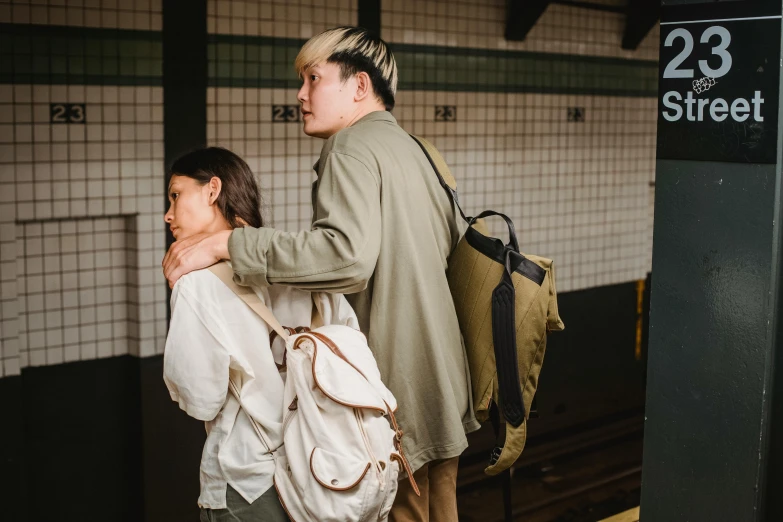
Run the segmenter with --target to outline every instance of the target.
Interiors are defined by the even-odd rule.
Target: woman
[[[203,451],[200,470],[201,488],[199,501],[202,522],[260,520],[269,521],[288,520],[273,487],[274,453],[282,444],[283,395],[284,377],[277,369],[283,366],[284,345],[279,341],[270,346],[270,327],[209,270],[199,270],[182,277],[173,288],[171,299],[171,319],[164,357],[164,379],[172,397],[188,415],[205,422],[208,435]],[[177,160],[172,167],[168,193],[170,207],[164,216],[176,240],[207,232],[212,233],[246,226],[261,227],[260,196],[253,174],[243,160],[228,150],[212,147],[190,153]],[[313,309],[313,297],[310,293],[288,287],[273,286],[266,289],[253,289],[282,324],[290,327],[309,326]],[[342,296],[317,294],[323,317],[358,328],[355,314]]]

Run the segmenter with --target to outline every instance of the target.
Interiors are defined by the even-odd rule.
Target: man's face
[[[349,125],[357,106],[355,98],[357,88],[355,76],[342,81],[340,77],[340,66],[332,63],[323,63],[303,71],[303,84],[297,96],[300,103],[304,122],[303,129],[307,135],[326,139]]]

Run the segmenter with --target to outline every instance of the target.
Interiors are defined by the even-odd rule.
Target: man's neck
[[[368,104],[363,104],[358,107],[356,112],[353,114],[347,127],[350,127],[370,113],[381,111],[385,111],[385,106],[379,103],[372,103]]]

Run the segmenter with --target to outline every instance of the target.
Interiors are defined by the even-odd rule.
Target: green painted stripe
[[[460,92],[508,92],[653,97],[657,94],[658,63],[653,61],[546,53],[400,44],[392,44],[399,65],[399,90],[430,90]],[[162,41],[160,32],[13,24],[0,24],[0,83],[13,83],[135,85],[162,85]],[[294,59],[305,40],[281,38],[223,35],[210,35],[208,42],[208,74],[210,86],[254,88],[299,88],[300,82],[293,68]]]
[[[306,40],[298,39],[223,35],[210,35],[208,42],[208,69],[209,85],[216,87],[265,88],[299,88],[301,83],[293,67],[295,57]]]
[[[634,60],[563,54],[398,44],[391,44],[398,64],[400,90],[431,90],[461,92],[507,92],[652,97],[657,95],[658,65],[656,61]],[[299,88],[300,83],[292,67],[295,57],[305,40],[258,37],[236,37],[228,35],[213,35],[209,41],[209,85],[223,87]]]
[[[161,32],[19,24],[0,24],[0,83],[76,84],[81,85],[162,85],[162,41]]]

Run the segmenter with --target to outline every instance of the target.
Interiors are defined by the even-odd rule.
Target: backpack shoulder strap
[[[423,150],[443,185],[445,183],[450,189],[456,191],[457,187],[456,179],[453,176],[447,164],[440,153],[434,145],[424,138],[418,136],[410,135],[419,145]]]
[[[470,219],[466,216],[461,207],[459,201],[456,181],[449,168],[439,151],[428,140],[411,134],[410,135],[423,151],[436,174],[441,185],[446,191],[459,211],[463,219],[470,224]]]
[[[280,336],[286,341],[288,340],[288,334],[283,328],[271,312],[255,293],[252,289],[238,285],[233,279],[233,271],[231,267],[228,263],[222,261],[208,268],[214,274],[239,297]],[[241,391],[235,382],[229,376],[229,390],[242,408]],[[261,428],[258,423],[252,416],[248,415],[254,430],[261,441],[268,446],[267,439],[263,436]],[[271,452],[272,448],[268,448]]]
[[[263,320],[282,338],[287,342],[289,335],[285,330],[269,309],[259,298],[251,288],[238,285],[233,279],[234,274],[232,268],[225,262],[220,262],[208,268],[214,274],[239,297]]]

